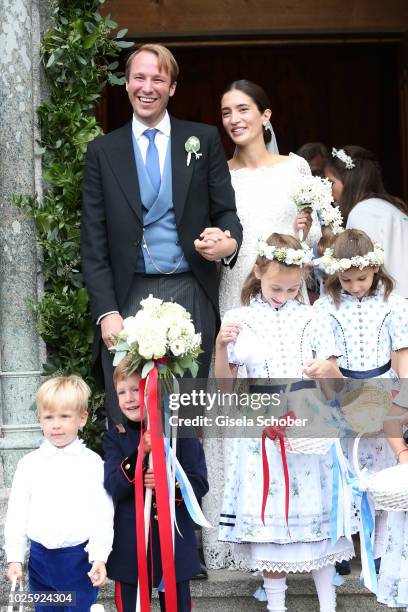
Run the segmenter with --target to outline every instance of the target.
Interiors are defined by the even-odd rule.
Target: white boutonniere
[[[187,166],[189,166],[191,159],[191,155],[194,154],[196,159],[198,159],[203,155],[197,151],[201,150],[200,149],[200,143],[199,139],[195,136],[190,136],[186,142],[185,145],[185,149],[188,154],[187,157]]]

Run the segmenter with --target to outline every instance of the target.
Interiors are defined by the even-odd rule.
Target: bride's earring
[[[272,125],[270,121],[269,120],[263,124],[263,126],[265,130],[270,132],[271,134],[273,130],[272,129]]]

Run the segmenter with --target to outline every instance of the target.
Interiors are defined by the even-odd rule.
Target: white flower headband
[[[384,251],[379,243],[374,243],[374,250],[367,253],[363,256],[355,256],[349,259],[347,258],[337,259],[333,257],[333,249],[331,248],[326,249],[319,263],[320,266],[327,274],[332,275],[339,272],[344,272],[353,267],[361,270],[367,267],[373,267],[382,265],[384,262]]]
[[[303,267],[306,264],[312,262],[312,252],[306,243],[302,243],[302,248],[300,249],[271,246],[263,239],[259,238],[257,244],[257,254],[270,260],[274,260],[287,265],[295,265]]]
[[[332,157],[336,157],[344,163],[347,170],[353,169],[355,166],[355,164],[352,159],[344,150],[345,149],[337,149],[333,147],[332,150]]]

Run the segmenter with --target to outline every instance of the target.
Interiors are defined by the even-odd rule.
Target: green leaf
[[[124,37],[128,31],[128,29],[127,28],[119,30],[116,34],[116,38],[119,39]]]
[[[197,374],[198,374],[199,366],[197,362],[195,360],[189,367],[190,372],[193,378],[196,378]]]
[[[50,68],[53,64],[54,63],[56,58],[55,57],[54,53],[51,53],[51,54],[46,65],[46,68]]]
[[[134,46],[134,42],[126,41],[115,41],[115,45],[118,47],[123,48],[129,48]]]
[[[144,365],[142,369],[141,376],[141,378],[146,378],[148,374],[154,367],[154,361],[152,360],[148,360]]]
[[[125,342],[121,342],[123,343],[119,343],[113,347],[111,347],[115,350],[111,352],[121,351],[119,352],[124,351],[129,352],[129,345]]]
[[[94,46],[99,37],[99,32],[96,32],[88,36],[84,39],[83,48],[85,49],[89,49]]]
[[[108,80],[111,85],[124,85],[126,81],[125,77],[117,77],[117,76],[113,74],[108,77]]]
[[[123,358],[125,358],[128,353],[126,352],[128,351],[117,351],[119,352],[115,352],[113,360],[113,366],[116,367],[121,362]]]

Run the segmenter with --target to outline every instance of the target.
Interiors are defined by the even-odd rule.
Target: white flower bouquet
[[[321,225],[330,227],[334,234],[339,234],[343,229],[342,225],[343,221],[341,213],[339,208],[333,205],[332,187],[330,181],[317,176],[306,175],[308,176],[302,176],[295,186],[290,195],[291,198],[299,210],[308,208],[312,210],[316,211]]]
[[[201,353],[201,334],[196,333],[189,313],[180,305],[174,302],[165,302],[151,295],[140,302],[141,307],[135,316],[127,317],[124,321],[122,332],[116,337],[117,343],[109,349],[115,353],[113,363],[115,367],[129,353],[131,357],[130,371],[138,371],[144,379],[155,364],[155,360],[163,360],[160,365],[159,372],[161,378],[169,378],[173,375],[183,376],[185,371],[189,370],[194,378],[197,374],[198,370],[197,356]]]

